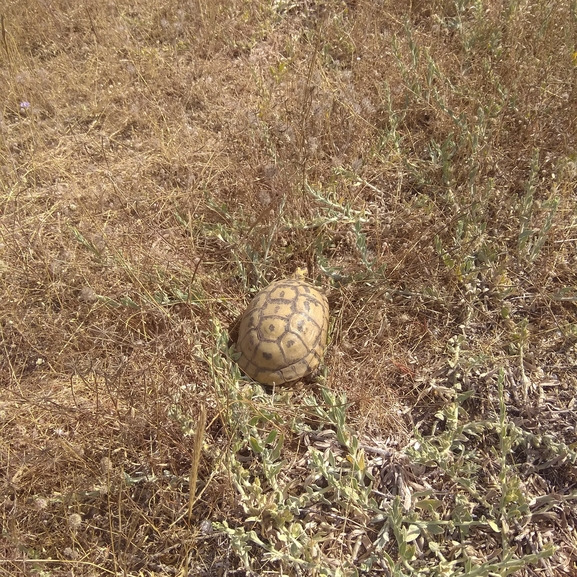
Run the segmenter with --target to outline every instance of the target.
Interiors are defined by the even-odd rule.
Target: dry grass
[[[0,515],[0,575],[545,575],[577,574],[576,316],[577,282],[577,7],[573,0],[415,1],[406,5],[370,1],[220,2],[9,0],[0,10]],[[321,385],[267,392],[242,380],[227,355],[225,327],[242,311],[251,290],[304,265],[313,280],[331,289],[332,335]],[[194,508],[189,520],[189,476],[194,458],[194,437],[203,406],[208,409]]]

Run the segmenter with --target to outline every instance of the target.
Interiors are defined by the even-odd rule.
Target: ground
[[[573,0],[290,1],[56,0],[6,0],[0,14],[0,575],[84,576],[109,575],[312,575],[566,576],[577,575],[577,255],[577,7]],[[322,372],[314,381],[269,390],[241,376],[227,330],[259,289],[300,269],[329,295],[332,322]]]

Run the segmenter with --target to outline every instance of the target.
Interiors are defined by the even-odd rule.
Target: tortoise
[[[329,321],[329,308],[327,298],[320,290],[303,280],[304,276],[300,270],[292,277],[274,281],[256,295],[240,319],[236,348],[240,355],[237,362],[242,371],[254,380],[265,385],[279,385],[292,382],[308,376],[315,372],[321,361],[326,347]]]

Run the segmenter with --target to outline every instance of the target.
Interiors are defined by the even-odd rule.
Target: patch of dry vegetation
[[[0,9],[0,512],[0,575],[507,575],[573,575],[577,570],[576,342],[577,8],[572,0],[414,1],[406,6],[372,1],[219,2],[10,0]],[[225,327],[240,313],[253,290],[304,265],[312,279],[330,289],[333,322],[326,372],[318,384],[268,392],[241,379],[229,352]],[[188,516],[193,440],[202,406],[209,412],[192,516]]]

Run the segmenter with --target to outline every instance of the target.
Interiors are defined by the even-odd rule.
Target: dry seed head
[[[68,516],[68,524],[70,529],[74,531],[78,530],[82,524],[82,519],[80,515],[76,513],[74,513]]]
[[[113,469],[113,465],[111,459],[108,457],[103,457],[100,462],[100,464],[101,472],[105,475],[111,473]]]

